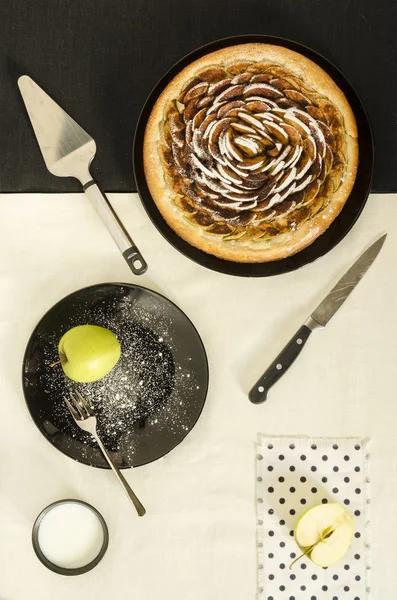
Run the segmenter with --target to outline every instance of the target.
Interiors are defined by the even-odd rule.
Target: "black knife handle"
[[[303,325],[289,342],[278,356],[256,383],[249,393],[249,398],[252,403],[257,404],[266,402],[268,390],[276,383],[292,364],[301,352],[312,331],[307,325]]]

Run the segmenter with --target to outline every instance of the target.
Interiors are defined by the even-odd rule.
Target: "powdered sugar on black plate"
[[[61,431],[64,437],[62,449],[68,451],[68,438],[72,445],[80,441],[79,450],[83,462],[92,463],[91,454],[98,449],[92,437],[79,429],[69,414],[64,401],[71,391],[78,389],[94,408],[97,415],[98,432],[108,450],[121,456],[121,466],[134,465],[134,455],[143,437],[151,437],[153,443],[160,436],[167,436],[170,440],[183,438],[197,419],[196,398],[206,393],[206,388],[201,390],[202,382],[197,376],[195,356],[180,352],[178,348],[178,328],[164,309],[166,300],[160,296],[152,295],[150,304],[141,302],[127,288],[113,298],[92,302],[91,298],[85,303],[79,302],[75,310],[69,308],[62,324],[61,332],[55,328],[53,332],[38,333],[44,355],[38,364],[39,384],[47,399],[41,416],[48,421],[49,409],[53,426]],[[75,383],[65,376],[61,366],[49,367],[57,358],[57,347],[61,335],[74,326],[88,323],[103,326],[115,333],[121,345],[121,356],[119,361],[108,375],[94,383]],[[149,435],[151,428],[155,433]],[[170,304],[176,312],[176,306]]]

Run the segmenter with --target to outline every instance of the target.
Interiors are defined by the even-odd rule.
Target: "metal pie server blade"
[[[96,144],[89,134],[81,127],[28,76],[21,76],[18,81],[19,88],[42,154],[46,165],[49,171],[56,176],[65,177],[69,176],[77,178],[84,185],[89,182],[92,178],[89,172],[89,166],[96,153]]]

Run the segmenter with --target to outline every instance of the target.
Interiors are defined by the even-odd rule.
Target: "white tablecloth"
[[[96,600],[134,598],[141,600],[247,600],[256,598],[255,444],[258,432],[274,435],[348,436],[372,437],[372,587],[374,600],[395,600],[396,592],[397,521],[395,515],[397,492],[396,378],[397,362],[396,276],[397,238],[397,196],[372,196],[354,229],[338,247],[315,263],[288,275],[258,279],[235,278],[206,270],[183,257],[165,241],[150,222],[135,194],[109,196],[150,265],[147,274],[134,281],[163,293],[178,304],[196,324],[207,350],[210,366],[210,387],[205,409],[197,425],[182,444],[164,459],[126,474],[147,507],[147,517],[138,520],[111,473],[78,464],[55,450],[39,433],[27,412],[21,389],[21,361],[29,335],[44,312],[65,295],[88,284],[111,281],[133,281],[133,277],[84,195],[4,195],[0,197],[0,404],[0,600]],[[88,574],[73,578],[60,577],[45,569],[33,554],[30,539],[33,521],[42,508],[54,500],[71,496],[90,502],[102,512],[110,529],[110,547],[101,565]],[[369,243],[386,229],[389,233],[384,248],[366,277],[327,328],[314,333],[294,368],[272,389],[267,404],[255,407],[246,399],[249,388],[334,282]]]

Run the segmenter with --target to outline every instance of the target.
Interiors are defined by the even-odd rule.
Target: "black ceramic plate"
[[[213,270],[232,275],[261,277],[282,274],[296,269],[315,260],[336,246],[350,230],[359,216],[370,192],[373,173],[374,151],[371,130],[367,115],[360,100],[351,85],[339,70],[325,58],[316,52],[298,43],[281,38],[263,35],[250,35],[233,37],[219,40],[206,45],[184,57],[169,70],[151,92],[140,115],[134,139],[133,160],[135,176],[138,192],[149,217],[163,236],[177,249],[186,256],[198,263]],[[233,45],[253,42],[268,43],[285,47],[304,55],[316,63],[331,76],[346,96],[355,115],[359,134],[359,162],[356,180],[351,193],[341,213],[324,233],[307,248],[292,256],[282,260],[265,263],[253,264],[238,263],[219,259],[192,246],[182,239],[171,229],[163,218],[151,196],[144,176],[143,159],[143,141],[146,124],[155,102],[168,83],[187,65],[210,52]]]
[[[140,466],[160,458],[179,444],[194,426],[203,408],[208,388],[208,365],[204,347],[197,331],[185,314],[171,301],[152,291],[136,285],[110,283],[95,285],[75,292],[60,301],[47,312],[36,327],[28,343],[23,363],[23,389],[28,408],[35,423],[46,438],[58,449],[72,458],[88,465],[107,468],[107,464],[93,439],[76,426],[65,405],[63,397],[76,387],[94,405],[98,418],[98,432],[118,467]],[[117,336],[122,347],[121,359],[111,372],[100,381],[88,384],[75,384],[64,375],[61,366],[49,367],[50,363],[57,359],[57,347],[59,339],[71,327],[88,323],[110,328]]]

